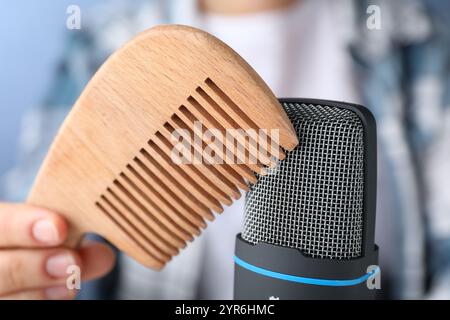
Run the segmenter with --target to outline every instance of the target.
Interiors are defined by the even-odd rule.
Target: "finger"
[[[0,283],[0,295],[7,293],[7,297],[21,297],[30,296],[30,298],[44,294],[51,299],[60,299],[71,298],[76,294],[76,290],[67,290],[66,283],[69,275],[68,272],[70,266],[79,266],[83,280],[89,280],[97,278],[109,272],[114,265],[115,259],[114,253],[110,247],[104,244],[93,242],[87,242],[81,246],[78,253],[64,249],[42,250],[8,250],[0,251],[0,279],[5,280]],[[41,290],[29,290],[33,288],[45,287],[59,284],[64,286],[48,289],[44,292]],[[22,296],[20,291],[25,290]]]
[[[10,294],[5,296],[0,296],[0,300],[42,300],[47,299],[46,295],[44,290],[38,289],[39,290],[22,291],[15,293]]]
[[[42,209],[22,204],[18,204],[0,203],[0,248],[17,247],[33,247],[54,246],[63,243],[67,236],[67,225],[62,217],[52,212]]]
[[[64,286],[58,286],[56,287],[52,287],[44,289],[39,289],[23,291],[18,292],[10,294],[9,295],[0,297],[0,300],[68,300],[76,298],[77,290],[69,290]]]
[[[49,249],[45,250],[29,249],[19,249],[15,250],[0,250],[0,295],[3,295],[19,291],[59,285],[64,285],[68,277],[67,270],[74,265],[79,266],[82,270],[82,262],[77,252],[67,249]]]
[[[108,245],[97,242],[87,241],[81,245],[79,249],[79,253],[83,266],[81,273],[83,280],[91,280],[102,276],[108,273],[113,267],[115,263],[115,255],[112,249]]]

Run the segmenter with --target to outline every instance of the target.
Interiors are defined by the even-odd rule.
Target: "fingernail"
[[[69,295],[68,289],[67,288],[63,286],[58,286],[60,287],[55,287],[47,288],[45,291],[46,297],[51,300],[57,300],[67,298]]]
[[[34,238],[39,241],[45,243],[50,244],[57,243],[59,239],[58,231],[57,230],[53,222],[47,219],[42,219],[35,222],[32,228],[32,233]]]
[[[68,267],[75,264],[75,261],[72,255],[68,253],[63,253],[61,254],[55,255],[48,258],[46,264],[46,270],[49,275],[53,277],[60,278],[67,276],[67,271]]]

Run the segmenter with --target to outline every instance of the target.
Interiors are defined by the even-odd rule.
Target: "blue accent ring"
[[[303,277],[280,273],[261,268],[248,263],[242,260],[236,256],[234,256],[234,260],[236,264],[248,270],[259,274],[265,276],[273,278],[292,282],[323,286],[351,286],[359,284],[366,281],[369,277],[378,272],[379,272],[379,267],[368,273],[360,277],[355,279],[341,280],[321,279],[315,278]]]

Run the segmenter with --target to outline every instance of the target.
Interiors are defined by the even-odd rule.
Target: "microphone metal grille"
[[[364,127],[358,115],[350,110],[333,106],[291,103],[283,103],[284,107],[299,136],[300,144],[295,150],[287,153],[286,159],[281,162],[265,176],[259,176],[256,184],[252,185],[246,197],[245,214],[242,238],[248,242],[255,244],[261,241],[271,244],[300,249],[304,254],[315,258],[346,259],[358,257],[362,255],[363,229],[364,173]]]

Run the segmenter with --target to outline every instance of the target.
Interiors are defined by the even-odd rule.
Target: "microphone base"
[[[256,299],[260,300],[277,299],[285,300],[294,299],[376,299],[377,291],[375,284],[379,279],[381,270],[372,268],[368,271],[368,266],[378,266],[378,248],[375,244],[373,251],[364,253],[362,257],[348,260],[322,259],[305,256],[300,250],[263,243],[253,245],[242,239],[239,233],[236,238],[234,294],[234,299]]]

